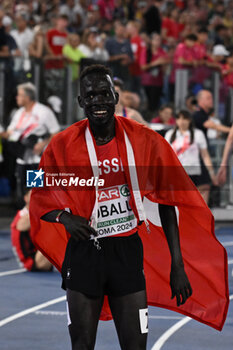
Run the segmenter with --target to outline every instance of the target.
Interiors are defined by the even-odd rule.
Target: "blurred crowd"
[[[150,126],[155,123],[164,125],[167,129],[175,127],[176,132],[166,137],[171,144],[182,134],[181,119],[187,120],[187,129],[190,133],[189,145],[194,142],[195,132],[191,131],[194,126],[203,132],[203,137],[198,133],[196,137],[201,160],[198,164],[199,173],[204,165],[209,166],[209,172],[202,179],[205,183],[218,185],[209,155],[204,150],[209,151],[209,139],[218,138],[229,133],[231,125],[225,125],[226,103],[230,88],[233,87],[233,1],[183,0],[172,1],[166,0],[49,0],[20,0],[16,1],[0,0],[0,61],[5,77],[5,105],[0,132],[5,150],[0,146],[0,165],[5,153],[4,168],[0,166],[0,177],[1,172],[8,176],[11,188],[16,187],[14,174],[16,161],[16,172],[21,179],[19,192],[22,199],[25,180],[22,174],[30,164],[30,169],[36,168],[41,154],[52,136],[59,131],[59,126],[56,118],[62,110],[64,91],[64,71],[66,67],[71,67],[73,94],[77,95],[80,70],[86,65],[93,63],[103,63],[109,65],[113,72],[116,90],[121,94],[117,114],[134,119]],[[189,73],[185,110],[179,111],[176,119],[174,104],[176,73],[177,69],[187,69]],[[39,94],[32,82],[32,66],[35,61],[40,63],[43,68],[43,83],[40,87],[43,91],[42,98],[37,102]],[[207,90],[211,90],[211,77],[214,72],[220,73],[219,110],[214,111],[213,95]],[[181,137],[174,147],[179,156],[180,148],[185,151],[187,147],[187,139]],[[204,184],[194,177],[193,181],[199,186]],[[13,142],[17,142],[17,153],[14,146]],[[197,158],[197,149],[193,154]]]

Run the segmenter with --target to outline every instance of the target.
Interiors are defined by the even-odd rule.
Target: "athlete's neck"
[[[104,125],[98,126],[91,124],[90,123],[90,127],[96,141],[96,144],[99,145],[105,144],[112,140],[115,135],[115,118],[113,118],[107,125],[103,126]]]

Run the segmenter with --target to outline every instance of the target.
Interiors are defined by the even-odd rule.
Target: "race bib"
[[[137,220],[129,204],[130,196],[130,192],[127,184],[123,184],[99,190],[98,193],[98,222],[97,227],[98,237],[105,237],[125,233],[137,227]]]

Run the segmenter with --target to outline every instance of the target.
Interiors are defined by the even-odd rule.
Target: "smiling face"
[[[91,73],[86,75],[80,82],[80,90],[81,94],[78,98],[80,106],[84,108],[85,114],[89,121],[92,126],[97,126],[106,125],[109,123],[111,123],[114,117],[115,107],[118,101],[118,95],[115,91],[114,86],[112,80],[110,76],[106,74],[95,73]]]

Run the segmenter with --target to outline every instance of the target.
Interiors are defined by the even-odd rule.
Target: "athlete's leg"
[[[147,337],[148,329],[148,317],[147,306],[146,291],[145,290],[119,297],[115,297],[109,296],[109,302],[113,317],[116,327],[120,344],[122,350],[145,350],[146,348]]]
[[[70,322],[69,327],[69,331],[71,339],[72,346],[72,350],[93,350],[95,345],[96,335],[99,318],[103,303],[103,297],[93,298],[85,295],[79,292],[67,289],[67,297],[69,312]]]

